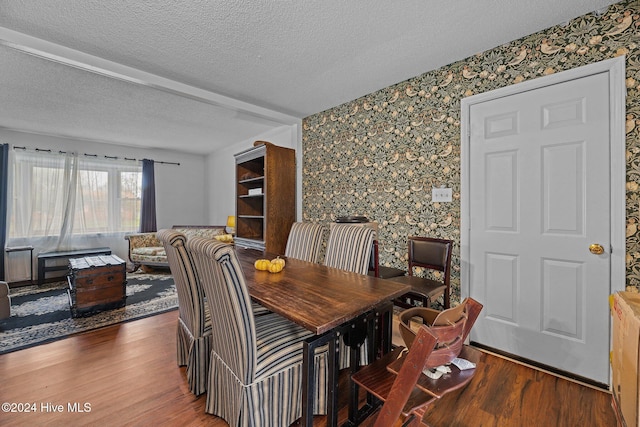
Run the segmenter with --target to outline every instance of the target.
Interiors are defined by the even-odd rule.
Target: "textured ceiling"
[[[263,1],[241,0],[232,1],[0,0],[0,114],[0,127],[138,146],[168,148],[197,153],[210,153],[222,145],[235,143],[277,127],[294,123],[299,119],[482,51],[615,3],[608,0],[399,0],[309,1],[279,0]]]

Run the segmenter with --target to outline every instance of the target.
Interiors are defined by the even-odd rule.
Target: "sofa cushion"
[[[222,227],[216,227],[198,228],[194,227],[174,228],[174,230],[180,233],[184,234],[187,239],[193,237],[212,238],[218,235],[226,234],[225,228],[221,226]]]
[[[149,265],[160,266],[168,266],[167,256],[161,256],[141,255],[131,254],[130,257],[131,262]]]
[[[133,248],[132,253],[136,255],[153,256],[166,256],[166,253],[164,247],[141,247],[137,248]]]

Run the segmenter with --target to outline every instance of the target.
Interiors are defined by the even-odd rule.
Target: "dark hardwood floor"
[[[187,391],[184,368],[178,368],[175,362],[176,344],[175,337],[177,310],[160,315],[105,328],[48,344],[0,356],[0,402],[14,403],[23,413],[3,412],[0,416],[0,424],[4,426],[48,425],[135,425],[228,426],[220,419],[204,413],[205,395],[196,398]],[[424,420],[433,426],[616,426],[610,394],[574,383],[486,353],[472,382],[463,390],[449,394],[436,403],[426,415]],[[316,417],[316,425],[325,426],[324,417]],[[341,419],[346,418],[346,410],[340,410]],[[70,411],[74,406],[85,411]]]

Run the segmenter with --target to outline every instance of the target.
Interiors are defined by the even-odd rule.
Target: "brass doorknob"
[[[602,245],[598,244],[591,244],[589,247],[589,251],[594,254],[599,255],[603,253],[604,253],[604,249]]]

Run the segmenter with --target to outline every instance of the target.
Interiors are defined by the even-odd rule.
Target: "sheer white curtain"
[[[140,208],[141,182],[141,166],[139,162],[67,153],[59,153],[14,149],[10,158],[10,193],[8,246],[33,245],[35,253],[56,250],[64,250],[108,246],[122,257],[126,255],[125,233],[137,231]]]
[[[72,161],[72,155],[64,155],[41,152],[13,151],[10,160],[13,171],[9,177],[13,178],[10,192],[9,239],[13,240],[22,238],[26,240],[41,239],[39,246],[45,248],[55,248],[61,229],[65,199],[69,185],[69,172]]]

